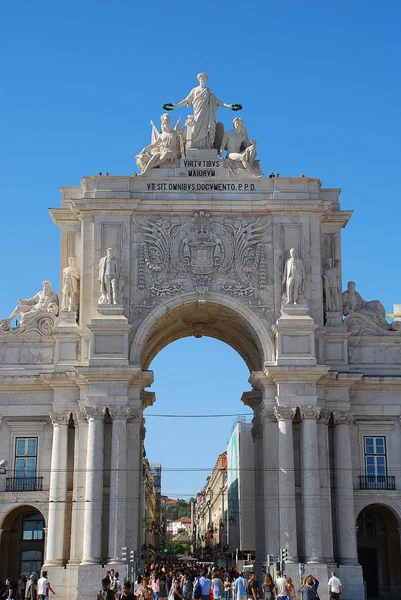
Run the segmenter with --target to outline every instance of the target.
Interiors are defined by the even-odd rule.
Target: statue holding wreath
[[[163,110],[171,110],[185,105],[193,108],[194,125],[191,137],[191,147],[198,149],[210,149],[214,148],[219,150],[221,141],[222,136],[221,133],[220,123],[216,123],[216,117],[217,109],[221,106],[235,111],[239,110],[243,107],[238,104],[227,104],[218,100],[212,90],[205,86],[205,84],[208,78],[207,74],[202,72],[197,75],[199,85],[191,90],[186,98],[176,104],[167,103],[163,105]]]

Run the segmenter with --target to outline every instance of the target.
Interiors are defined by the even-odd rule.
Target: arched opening
[[[162,462],[162,494],[166,497],[165,516],[167,522],[161,525],[160,544],[169,551],[193,555],[202,560],[217,560],[222,564],[231,564],[241,535],[243,549],[255,555],[254,515],[247,508],[254,500],[253,442],[251,431],[252,409],[241,402],[243,392],[250,389],[248,381],[249,367],[237,351],[223,342],[207,336],[196,336],[191,337],[174,341],[157,353],[150,366],[154,372],[155,382],[151,387],[156,394],[156,404],[145,411],[146,427],[145,448],[149,462]],[[148,558],[153,543],[152,534],[146,534],[140,546]],[[151,502],[145,502],[142,517],[145,524],[154,521],[150,512]],[[239,514],[238,500],[241,493],[245,496],[244,512]],[[187,528],[187,517],[197,518],[196,527]],[[247,465],[240,470],[238,462],[246,456]],[[191,498],[199,504],[196,509],[189,506]],[[175,418],[163,416],[173,413]]]
[[[17,581],[23,575],[28,577],[33,572],[39,574],[44,558],[45,521],[41,512],[33,506],[26,505],[22,505],[10,511],[6,516],[1,527],[2,529],[0,551],[0,563],[2,566],[1,576],[3,581],[8,577],[12,577]]]
[[[271,333],[262,320],[258,316],[257,311],[246,308],[238,302],[228,298],[222,298],[221,295],[210,293],[206,302],[200,301],[197,295],[188,293],[165,303],[150,313],[137,330],[131,346],[130,359],[131,363],[140,365],[145,371],[159,351],[170,343],[178,339],[190,336],[199,337],[208,336],[225,342],[237,351],[244,360],[250,371],[262,370],[265,363],[273,360],[274,348]]]
[[[371,598],[384,597],[388,598],[401,596],[401,573],[399,567],[401,563],[399,520],[392,509],[384,505],[378,504],[370,504],[359,513],[357,521],[357,532],[358,554],[359,561],[362,567],[367,597]]]

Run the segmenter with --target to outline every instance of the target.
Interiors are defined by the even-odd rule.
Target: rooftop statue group
[[[237,117],[233,121],[233,130],[224,133],[223,123],[215,121],[218,107],[224,107],[236,111],[243,107],[238,104],[227,104],[218,100],[213,91],[205,85],[208,77],[206,73],[199,73],[197,77],[199,85],[191,90],[187,97],[177,104],[168,103],[163,105],[164,109],[169,111],[185,105],[193,108],[193,114],[189,114],[182,129],[179,120],[172,129],[171,118],[167,113],[161,114],[161,130],[159,131],[152,121],[151,143],[142,150],[136,157],[137,165],[142,174],[146,174],[149,170],[157,167],[172,168],[179,166],[179,160],[186,157],[186,151],[190,149],[215,149],[222,159],[226,150],[226,164],[233,172],[243,168],[253,177],[261,177],[260,170],[256,157],[256,140],[250,140],[242,119]]]

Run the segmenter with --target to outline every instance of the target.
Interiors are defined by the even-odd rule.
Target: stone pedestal
[[[300,305],[287,305],[283,305],[281,315],[273,329],[276,336],[276,365],[316,365],[315,346],[315,331],[317,328],[313,320],[308,314],[308,307]]]
[[[328,311],[326,314],[326,329],[328,329],[338,331],[344,331],[344,327],[342,317],[342,313],[340,312],[332,312]]]
[[[92,319],[88,328],[91,332],[90,351],[90,357],[89,362],[90,366],[123,366],[129,364],[128,355],[129,351],[128,342],[128,338],[131,328],[126,317],[124,316],[122,307],[115,305],[98,305],[98,316]]]

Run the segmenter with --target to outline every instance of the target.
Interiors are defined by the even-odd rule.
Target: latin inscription
[[[147,191],[185,191],[189,192],[204,191],[221,191],[225,192],[236,191],[245,192],[252,191],[256,191],[256,187],[255,184],[241,183],[147,183]]]

